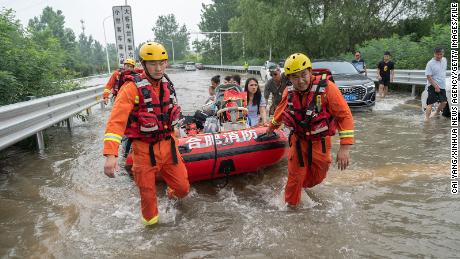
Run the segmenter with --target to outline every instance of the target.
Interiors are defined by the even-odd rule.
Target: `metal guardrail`
[[[395,77],[393,82],[397,84],[403,84],[421,86],[425,86],[427,81],[427,79],[425,75],[425,70],[397,70],[396,68],[395,73]],[[379,81],[377,79],[377,69],[367,69],[368,75],[369,78],[375,81]],[[446,74],[447,78],[451,76],[451,71],[449,70]]]
[[[245,72],[245,70],[243,66],[229,66],[211,65],[204,65],[205,69],[217,70],[224,71],[231,71],[243,73]],[[249,66],[248,71],[249,73],[254,74],[260,74],[260,71],[263,66]]]
[[[0,150],[5,148],[37,133],[39,149],[44,149],[42,130],[67,119],[80,112],[102,102],[101,97],[104,87],[103,85],[97,86],[51,96],[13,104],[0,107]]]

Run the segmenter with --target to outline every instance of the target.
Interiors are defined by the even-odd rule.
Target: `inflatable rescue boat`
[[[265,134],[267,127],[262,127],[251,128],[224,132],[200,134],[194,136],[179,138],[179,150],[185,163],[188,173],[189,182],[195,182],[257,171],[263,168],[280,162],[287,154],[287,136],[282,130],[276,130],[274,135],[267,137]],[[131,153],[127,158],[125,166],[129,170],[132,165]]]
[[[288,137],[285,132],[277,129],[271,137],[265,134],[267,126],[248,127],[246,121],[248,111],[246,98],[247,93],[242,91],[241,87],[236,85],[221,85],[216,88],[216,101],[202,110],[196,111],[194,115],[183,116],[179,127],[181,135],[178,146],[188,172],[189,181],[194,182],[224,177],[251,172],[255,172],[264,167],[276,164],[285,157],[287,153]],[[126,160],[125,167],[129,173],[132,166],[131,153]]]

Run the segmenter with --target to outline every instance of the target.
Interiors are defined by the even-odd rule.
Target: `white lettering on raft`
[[[189,149],[200,148],[206,148],[210,146],[214,145],[214,139],[215,137],[216,145],[224,145],[222,146],[233,144],[233,143],[248,142],[252,140],[257,138],[257,134],[256,130],[241,130],[243,131],[229,132],[218,134],[219,133],[214,134],[214,138],[212,134],[208,134],[201,138],[193,137],[189,138],[186,142],[188,145]]]

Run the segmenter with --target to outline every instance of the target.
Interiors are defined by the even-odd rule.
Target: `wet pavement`
[[[391,93],[387,99],[378,102],[372,112],[354,113],[356,142],[351,151],[351,166],[345,171],[339,172],[334,163],[325,182],[304,194],[300,208],[288,209],[283,202],[283,190],[287,177],[287,161],[255,173],[232,177],[227,188],[219,189],[210,182],[203,182],[192,185],[190,195],[176,204],[166,198],[164,184],[160,183],[158,188],[159,196],[160,223],[151,229],[141,225],[138,192],[131,179],[121,169],[114,180],[103,175],[102,139],[109,110],[101,111],[97,105],[86,122],[76,120],[71,133],[64,127],[54,127],[46,131],[46,152],[42,155],[16,146],[0,152],[0,257],[69,258],[307,258],[407,258],[418,257],[455,258],[460,252],[460,199],[450,194],[449,157],[449,120],[441,117],[424,124],[420,106],[405,93]],[[221,72],[213,71],[186,72],[175,70],[170,72],[184,110],[192,111],[200,107],[206,98],[210,77]],[[337,138],[333,148],[333,159],[339,146]]]

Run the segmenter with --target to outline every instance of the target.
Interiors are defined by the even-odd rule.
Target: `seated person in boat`
[[[240,86],[241,84],[241,76],[237,74],[233,75],[232,75],[230,80],[229,83],[232,84]]]
[[[228,75],[224,77],[223,85],[224,84],[229,84],[232,78],[232,76]]]
[[[220,75],[217,75],[211,78],[211,84],[208,89],[209,93],[209,96],[205,103],[205,104],[209,104],[208,103],[215,100],[215,91],[216,87],[220,84]]]
[[[248,112],[247,121],[247,125],[251,127],[256,126],[260,123],[265,124],[266,122],[266,99],[262,96],[260,88],[257,79],[253,78],[248,78],[245,83],[245,92],[247,92]]]

